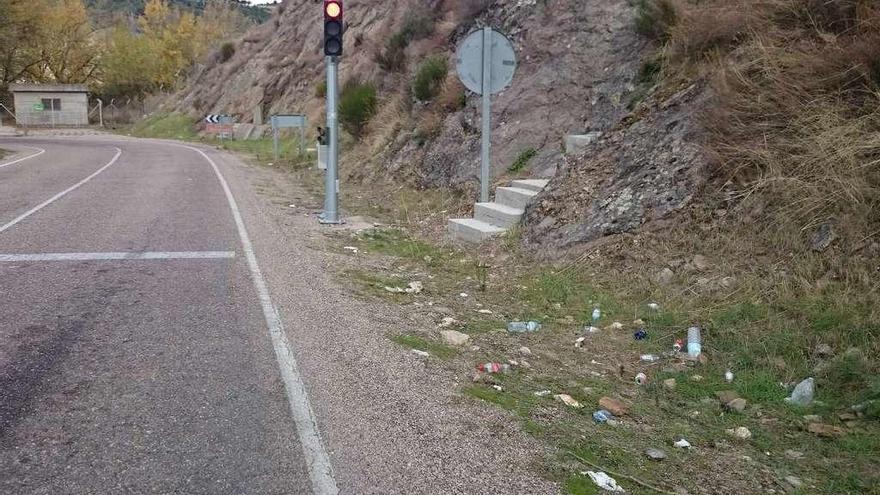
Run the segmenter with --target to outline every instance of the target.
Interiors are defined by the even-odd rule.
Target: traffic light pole
[[[326,56],[327,76],[327,107],[328,147],[327,168],[325,178],[325,197],[324,210],[318,221],[323,224],[339,224],[343,222],[339,219],[338,202],[339,183],[338,176],[339,136],[337,111],[338,107],[338,57]]]
[[[481,188],[480,201],[484,203],[489,202],[490,164],[491,132],[491,65],[492,55],[491,38],[492,30],[488,27],[483,28],[483,66],[482,89],[482,138],[481,161]]]

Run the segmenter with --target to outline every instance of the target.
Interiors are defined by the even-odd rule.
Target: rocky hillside
[[[450,187],[471,193],[476,189],[479,160],[479,96],[467,93],[454,75],[453,52],[470,31],[487,24],[507,33],[515,45],[520,65],[512,86],[493,99],[493,173],[499,182],[517,175],[552,178],[551,186],[526,214],[522,240],[532,251],[555,257],[611,235],[676,225],[681,211],[692,217],[707,213],[716,220],[732,209],[751,226],[756,217],[783,228],[802,250],[811,231],[837,218],[837,232],[854,241],[870,239],[877,221],[873,206],[878,186],[872,147],[844,146],[831,151],[831,143],[873,142],[880,75],[877,8],[861,0],[708,1],[695,4],[673,0],[351,0],[346,3],[347,34],[341,81],[368,81],[378,89],[378,110],[356,143],[350,138],[345,147],[348,179],[391,182],[407,180],[417,187]],[[324,113],[321,6],[311,0],[286,0],[273,19],[238,40],[233,57],[202,66],[174,101],[174,109],[196,118],[210,112],[234,113],[247,120],[259,104],[269,112],[306,112],[318,124]],[[423,102],[414,97],[413,82],[425,62],[445,57],[449,74],[435,98]],[[563,135],[590,133],[601,138],[586,149],[566,157],[563,152]]]
[[[463,90],[452,73],[436,103],[419,103],[411,95],[411,79],[421,60],[439,54],[451,59],[457,44],[472,30],[487,24],[507,33],[516,47],[520,65],[512,86],[494,99],[493,110],[493,166],[496,177],[503,175],[520,156],[535,155],[523,174],[554,178],[554,195],[545,201],[546,219],[534,219],[538,226],[527,230],[537,243],[566,244],[636,227],[648,219],[660,218],[684,205],[700,182],[695,148],[688,144],[690,124],[686,116],[694,90],[678,95],[642,120],[624,119],[646,94],[643,60],[656,46],[635,31],[636,8],[627,0],[522,0],[499,2],[468,0],[352,0],[345,5],[348,28],[341,80],[356,79],[374,82],[379,90],[380,108],[361,147],[373,166],[357,175],[409,177],[420,186],[447,186],[472,190],[476,185],[479,162],[479,97],[469,93],[461,107],[454,101]],[[306,111],[314,122],[322,121],[324,100],[320,97],[324,71],[320,49],[322,30],[320,6],[309,0],[288,0],[275,18],[239,40],[234,58],[201,68],[178,98],[177,109],[194,117],[211,112],[232,112],[248,120],[257,104],[273,112]],[[563,159],[563,135],[604,133],[600,162],[615,162],[601,171],[609,180],[599,192],[595,183],[585,189],[570,159]],[[406,48],[389,56],[401,58],[398,68],[388,63],[390,37],[407,32]],[[563,212],[556,212],[554,196],[566,205]],[[601,196],[587,208],[587,196]],[[592,212],[588,223],[583,223],[586,211]]]

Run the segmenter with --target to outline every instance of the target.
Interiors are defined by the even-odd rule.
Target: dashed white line
[[[28,147],[28,148],[38,150],[37,152],[19,159],[14,160],[9,162],[0,164],[0,168],[2,168],[16,164],[24,161],[41,155],[47,151],[45,149],[37,148],[32,148]]]
[[[0,227],[0,233],[6,231],[28,217],[54,202],[74,190],[80,187],[111,166],[117,161],[122,154],[122,150],[119,147],[115,148],[117,152],[113,159],[95,172],[79,182],[59,193],[28,211],[6,224]]]
[[[313,411],[295,359],[285,333],[281,318],[271,300],[267,284],[258,265],[252,244],[233,194],[215,162],[203,151],[193,147],[181,145],[175,145],[189,149],[202,155],[212,167],[224,191],[233,216],[272,341],[288,400],[303,450],[314,495],[335,495],[339,493],[330,461],[321,439],[315,415]]]
[[[228,259],[236,257],[234,251],[199,251],[197,252],[106,252],[84,253],[50,253],[28,254],[0,254],[0,262],[65,261],[99,261],[122,260],[168,260],[191,259]]]

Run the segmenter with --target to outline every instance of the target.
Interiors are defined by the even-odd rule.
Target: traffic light
[[[343,18],[343,7],[342,0],[324,0],[324,53],[328,56],[341,56],[343,53],[343,35],[344,31]]]

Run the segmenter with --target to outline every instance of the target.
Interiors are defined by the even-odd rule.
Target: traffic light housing
[[[341,56],[343,53],[343,36],[344,32],[343,15],[343,7],[342,0],[324,0],[324,52],[326,56]]]

